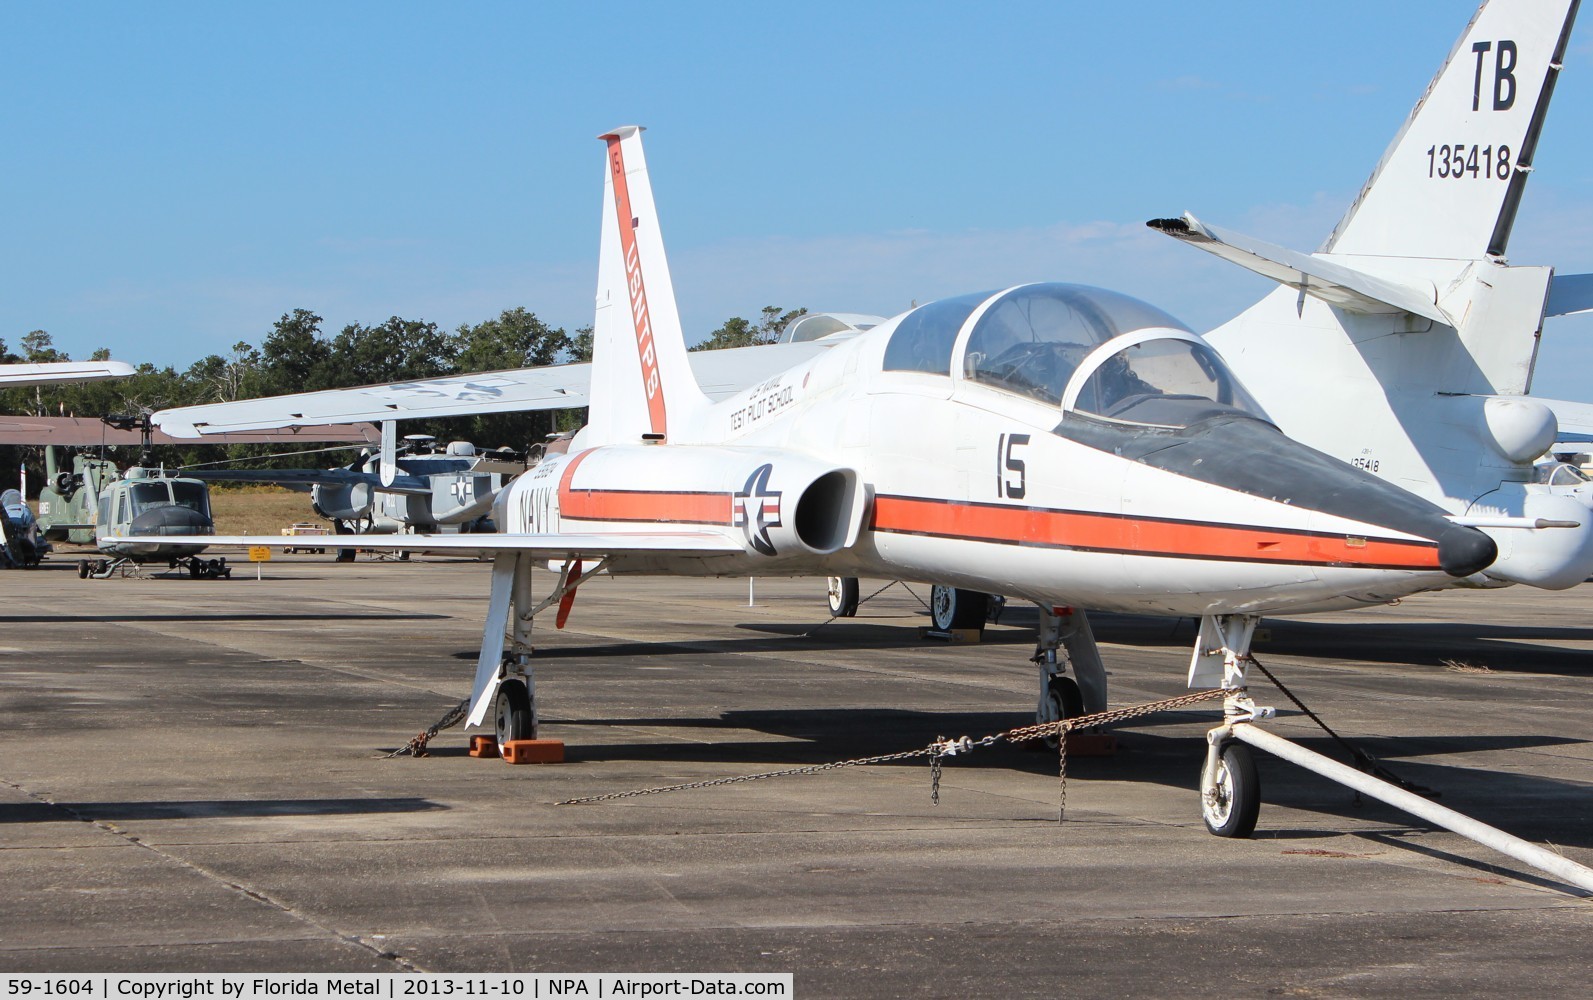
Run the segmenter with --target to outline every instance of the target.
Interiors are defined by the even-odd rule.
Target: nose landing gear
[[[1201,814],[1206,829],[1216,836],[1232,838],[1249,838],[1255,830],[1259,816],[1260,796],[1259,779],[1253,755],[1245,744],[1228,741],[1218,749],[1219,741],[1212,740],[1212,749],[1201,775]]]
[[[1208,750],[1200,778],[1201,812],[1204,825],[1213,835],[1230,838],[1248,838],[1253,834],[1258,820],[1260,803],[1260,781],[1251,748],[1233,738],[1234,725],[1273,718],[1276,710],[1256,706],[1246,691],[1245,668],[1249,661],[1249,649],[1260,617],[1247,615],[1204,616],[1190,668],[1189,683],[1191,688],[1220,686],[1227,693],[1224,702],[1224,725],[1207,733]]]

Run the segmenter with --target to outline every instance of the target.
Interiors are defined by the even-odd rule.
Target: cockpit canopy
[[[202,483],[190,480],[172,480],[160,479],[132,483],[129,488],[130,504],[127,517],[131,519],[151,509],[166,506],[183,506],[208,517],[210,513],[207,487]]]
[[[1157,426],[1185,426],[1215,412],[1235,410],[1266,419],[1214,350],[1182,323],[1156,307],[1123,294],[1088,286],[1058,283],[1041,283],[936,301],[905,315],[897,323],[884,352],[883,370],[951,375],[1095,417]]]

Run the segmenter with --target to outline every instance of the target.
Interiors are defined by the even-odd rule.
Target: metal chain
[[[677,791],[743,783],[779,777],[816,774],[850,767],[894,762],[927,756],[931,758],[931,800],[938,805],[943,758],[990,746],[1002,741],[1019,743],[1055,734],[1059,741],[1059,775],[1065,807],[1066,733],[1073,729],[1107,725],[1219,698],[1243,690],[1218,688],[1187,694],[1173,698],[1047,723],[1013,729],[974,740],[966,736],[953,740],[941,738],[922,748],[895,753],[781,770],[590,796],[558,801],[556,805],[588,804]]]
[[[586,804],[677,791],[742,783],[777,777],[813,774],[849,767],[885,763],[932,755],[937,757],[945,755],[945,742],[935,742],[924,748],[896,753],[782,770],[627,791],[558,801],[556,805]]]
[[[860,607],[892,587],[899,585],[928,609],[928,604],[900,580],[893,580],[866,597],[860,598],[858,603]],[[798,637],[803,638],[811,637],[815,632],[839,619],[842,615],[834,614],[824,621],[803,633],[799,633]]]
[[[1352,763],[1358,770],[1382,779],[1405,790],[1431,798],[1441,797],[1439,792],[1398,776],[1387,770],[1378,759],[1367,751],[1351,743],[1331,728],[1253,655],[1247,655],[1245,659],[1261,671],[1272,684],[1282,693],[1304,714],[1315,723],[1351,757]],[[1361,800],[1361,794],[1356,790],[1354,799],[1358,804]]]
[[[1230,694],[1242,694],[1244,689],[1230,689],[1216,688],[1191,693],[1164,700],[1100,712],[1068,719],[1009,730],[999,735],[1010,742],[1020,742],[1048,736],[1068,730],[1114,724],[1157,712],[1166,711],[1223,697]]]
[[[1059,823],[1065,822],[1067,783],[1066,777],[1067,767],[1067,751],[1068,737],[1071,727],[1059,727],[1059,732],[1057,737],[1058,749],[1059,804],[1058,817]]]
[[[470,705],[470,699],[466,698],[453,707],[434,724],[411,739],[405,745],[390,753],[382,755],[383,759],[389,759],[407,753],[416,758],[430,756],[426,746],[441,731],[458,724],[465,717]]]

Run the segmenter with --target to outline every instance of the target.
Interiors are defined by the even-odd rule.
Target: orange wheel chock
[[[515,764],[544,763],[562,763],[564,759],[564,744],[562,740],[538,740],[518,740],[508,741],[502,744],[502,757],[506,763]]]

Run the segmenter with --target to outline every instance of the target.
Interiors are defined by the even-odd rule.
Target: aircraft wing
[[[582,363],[472,374],[171,409],[156,412],[151,419],[165,432],[177,438],[211,437],[217,433],[338,423],[411,419],[581,407],[587,405],[591,365]],[[827,350],[833,343],[816,341],[690,353],[693,371],[706,394],[715,400],[730,396]]]
[[[102,361],[6,364],[0,366],[0,385],[71,383],[129,376],[135,374],[135,368],[124,362],[107,360]]]
[[[601,532],[593,533],[525,534],[488,533],[355,535],[337,536],[327,543],[362,549],[380,549],[473,555],[525,552],[553,558],[597,558],[607,556],[662,554],[681,556],[708,556],[744,553],[744,547],[730,536],[706,532]],[[161,544],[189,544],[225,548],[267,547],[272,548],[303,548],[304,537],[269,535],[160,536]],[[135,542],[149,540],[131,536],[107,538],[108,542]]]
[[[1457,322],[1436,304],[1436,288],[1430,284],[1423,288],[1407,281],[1396,281],[1309,254],[1300,253],[1237,233],[1216,229],[1186,213],[1182,218],[1148,220],[1147,226],[1283,284],[1298,289],[1351,312],[1368,313],[1408,312],[1451,327]]]
[[[1534,396],[1528,397],[1546,406],[1554,413],[1559,425],[1559,431],[1555,441],[1575,443],[1593,442],[1593,404],[1547,399]]]
[[[91,446],[140,445],[140,431],[114,428],[95,418],[62,417],[0,416],[0,443],[26,445]],[[270,443],[289,441],[312,443],[379,443],[379,433],[373,426],[322,425],[311,429],[275,429],[207,435],[207,443],[220,444]],[[156,430],[150,441],[157,445],[190,444],[190,439],[181,440]]]
[[[185,476],[210,482],[242,482],[308,486],[318,485],[341,486],[364,484],[377,491],[404,494],[429,495],[432,489],[428,479],[405,474],[398,474],[391,484],[383,486],[377,473],[335,468],[331,469],[288,469],[242,470],[200,469],[184,471]]]
[[[1593,310],[1593,274],[1555,274],[1552,279],[1545,312],[1545,316],[1568,315]]]

